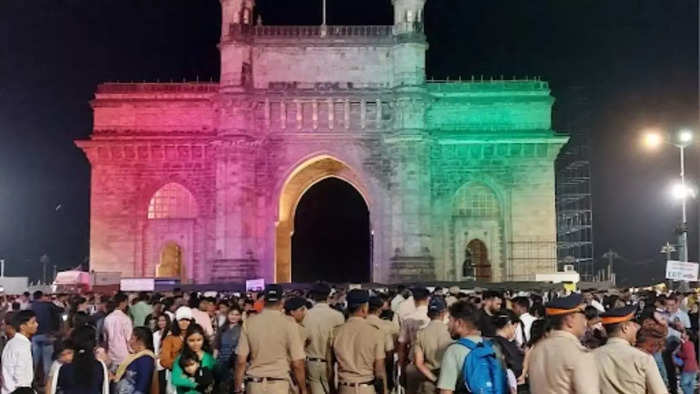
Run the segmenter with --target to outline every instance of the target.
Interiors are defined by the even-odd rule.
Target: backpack
[[[477,394],[506,394],[509,392],[507,384],[506,372],[497,357],[493,348],[491,341],[487,340],[477,343],[465,338],[462,338],[455,342],[466,347],[471,350],[464,360],[462,374],[467,389],[470,393]]]

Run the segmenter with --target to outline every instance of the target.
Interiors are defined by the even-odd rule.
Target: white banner
[[[152,278],[122,278],[120,281],[120,290],[125,292],[148,291],[155,291],[155,280]]]
[[[668,260],[666,267],[666,279],[682,281],[698,281],[698,275],[699,267],[698,263],[676,261],[672,260]]]
[[[252,280],[246,280],[246,291],[254,291],[258,292],[263,291],[265,287],[265,283],[264,279],[254,279]]]

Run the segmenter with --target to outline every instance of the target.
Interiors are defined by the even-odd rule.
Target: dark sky
[[[596,256],[612,247],[626,258],[618,264],[618,275],[638,280],[660,273],[662,264],[658,249],[670,237],[681,211],[665,192],[678,167],[676,149],[668,149],[652,154],[642,151],[637,143],[638,129],[651,124],[671,129],[698,126],[698,1],[620,0],[616,1],[572,0],[487,1],[430,0],[425,12],[429,41],[428,74],[437,78],[477,75],[512,76],[538,75],[549,81],[556,99],[554,127],[562,132],[577,117],[577,128],[592,132]],[[217,0],[0,0],[0,249],[0,255],[8,259],[7,273],[40,277],[39,257],[45,252],[60,269],[77,265],[88,255],[89,163],[71,141],[88,136],[92,125],[89,102],[98,83],[106,81],[162,81],[218,78],[219,5]],[[390,0],[329,0],[329,24],[392,24]],[[320,0],[257,0],[265,24],[319,24]],[[695,200],[691,205],[691,260],[697,259],[698,230]],[[696,148],[691,149],[688,163],[693,181],[698,170]]]

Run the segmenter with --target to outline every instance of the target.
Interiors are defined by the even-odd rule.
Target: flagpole
[[[326,36],[327,32],[326,21],[327,15],[326,17],[327,11],[326,0],[322,0],[322,14],[323,12],[322,18],[321,33],[321,37]]]

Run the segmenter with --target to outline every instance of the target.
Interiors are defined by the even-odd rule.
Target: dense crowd
[[[163,292],[99,295],[25,293],[19,296],[3,296],[0,302],[2,328],[1,393],[123,394],[294,393],[301,394],[448,393],[541,394],[596,393],[695,393],[697,381],[698,301],[697,293],[615,290],[574,293],[489,291],[398,286],[380,290],[344,289],[317,282],[308,291],[288,290],[269,284],[264,291],[243,294]]]

